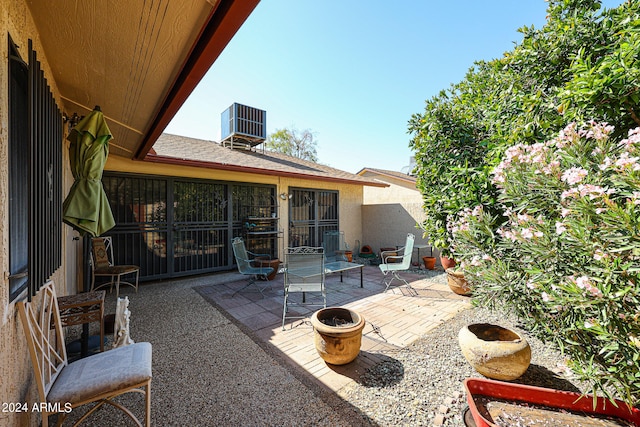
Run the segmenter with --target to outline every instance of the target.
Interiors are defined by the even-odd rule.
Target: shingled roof
[[[358,175],[276,152],[258,150],[254,151],[227,148],[216,142],[163,133],[157,140],[145,160],[153,162],[191,166],[211,169],[228,170],[266,175],[283,176],[381,187],[389,186]]]
[[[367,172],[375,173],[378,174],[383,175],[415,184],[417,181],[416,177],[400,172],[366,167],[357,172],[358,175],[362,175]]]

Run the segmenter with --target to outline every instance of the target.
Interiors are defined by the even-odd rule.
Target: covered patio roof
[[[110,147],[112,154],[132,159],[143,159],[178,110],[259,2],[259,0],[198,0],[142,2],[125,0],[95,1],[60,0],[53,2],[46,0],[28,0],[27,2],[39,33],[39,38],[64,104],[62,108],[65,113],[85,115],[98,104],[104,113],[114,137]]]

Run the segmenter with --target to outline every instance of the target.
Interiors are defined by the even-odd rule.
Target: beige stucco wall
[[[380,247],[404,246],[407,233],[412,233],[416,236],[415,245],[429,245],[428,238],[423,237],[423,231],[416,226],[423,222],[426,217],[422,208],[422,196],[413,183],[365,170],[361,175],[382,183],[388,184],[388,187],[366,187],[363,194],[364,202],[362,209],[363,233],[364,239],[362,243],[371,246],[374,252],[378,252]],[[420,256],[425,256],[430,253],[429,249],[420,249]],[[421,262],[416,251],[413,262]],[[433,250],[437,257],[438,252]]]
[[[383,178],[378,175],[372,175],[367,173],[362,175],[375,181],[389,185],[388,187],[368,187],[364,188],[363,197],[363,203],[367,205],[374,204],[401,203],[417,203],[421,204],[421,196],[419,192],[413,184],[388,177]]]
[[[0,69],[0,171],[0,220],[0,265],[2,269],[2,286],[0,286],[0,404],[4,402],[27,402],[31,404],[39,401],[33,378],[33,371],[21,322],[19,319],[15,303],[26,298],[26,292],[11,303],[9,299],[9,260],[8,175],[8,88],[8,45],[7,34],[10,34],[24,61],[28,62],[28,40],[32,39],[46,77],[59,105],[61,105],[59,95],[49,67],[46,60],[46,53],[41,44],[26,2],[13,0],[0,0],[0,25],[2,37],[0,43],[1,60]],[[68,257],[64,255],[76,246],[69,247],[72,237],[70,228],[65,226],[63,239],[63,266],[52,277],[56,284],[59,295],[67,294],[68,290],[75,289],[76,283],[67,281],[67,265]],[[0,412],[0,425],[9,427],[18,426],[39,425],[40,417],[39,413],[14,413]],[[65,165],[63,181],[65,183],[64,194],[68,191],[72,179],[69,169]],[[63,149],[64,153],[64,164],[68,165],[67,149]],[[37,296],[33,302],[39,303]],[[59,142],[66,148],[66,144]]]
[[[363,189],[362,185],[334,182],[319,181],[310,179],[304,179],[230,171],[199,168],[180,165],[172,165],[141,161],[133,161],[119,156],[110,156],[105,167],[106,171],[121,172],[134,172],[142,174],[198,178],[234,182],[245,182],[275,185],[277,194],[288,193],[291,187],[327,190],[337,190],[339,194],[339,225],[341,230],[345,232],[345,241],[352,246],[356,240],[362,241],[362,211]],[[279,206],[279,226],[283,233],[283,239],[279,245],[279,259],[284,259],[283,251],[288,238],[289,210],[288,201],[278,198]]]

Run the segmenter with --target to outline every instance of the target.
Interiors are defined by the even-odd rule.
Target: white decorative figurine
[[[114,330],[114,339],[113,348],[115,348],[133,344],[134,342],[129,335],[129,325],[131,312],[128,309],[129,301],[128,297],[121,298],[119,297],[117,301]]]

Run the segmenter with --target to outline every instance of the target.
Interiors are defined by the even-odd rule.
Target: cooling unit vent
[[[266,138],[266,111],[235,103],[222,113],[221,120],[221,142],[223,146],[234,148],[239,148],[250,149],[264,142]]]

